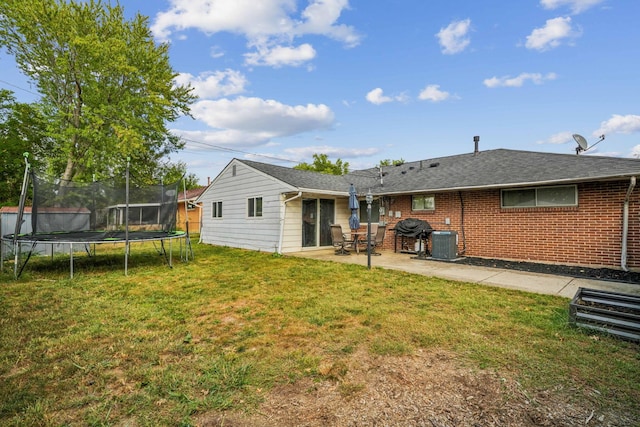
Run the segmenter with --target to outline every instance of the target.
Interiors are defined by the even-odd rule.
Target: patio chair
[[[333,224],[331,227],[331,232],[332,244],[335,249],[336,247],[335,255],[350,255],[350,252],[346,248],[349,246],[353,247],[354,241],[349,238],[343,233],[341,225],[337,224]]]
[[[381,247],[385,236],[386,229],[386,225],[378,225],[374,236],[372,229],[371,250],[371,255],[381,255],[381,253],[376,251],[376,247]],[[367,242],[366,240],[362,242],[366,248]]]

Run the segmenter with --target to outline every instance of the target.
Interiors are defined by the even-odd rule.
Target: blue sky
[[[170,43],[170,57],[180,83],[192,85],[200,99],[192,107],[193,118],[182,118],[170,127],[187,142],[186,149],[173,158],[187,162],[188,171],[197,175],[202,184],[215,177],[234,156],[292,167],[302,161],[311,162],[315,152],[348,162],[351,170],[372,167],[384,159],[410,161],[473,152],[473,136],[480,136],[480,150],[500,148],[575,154],[574,132],[582,135],[593,145],[603,133],[607,138],[582,155],[640,157],[640,25],[640,2],[633,0],[489,0],[477,1],[375,0],[119,0],[129,17],[137,12],[147,16],[157,41]],[[14,91],[20,99],[30,100],[36,96],[5,55],[0,60],[0,86]]]

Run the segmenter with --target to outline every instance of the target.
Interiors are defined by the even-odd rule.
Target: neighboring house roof
[[[67,214],[88,213],[92,212],[88,209],[83,207],[38,207],[38,213],[43,214],[52,213]],[[19,213],[19,206],[5,206],[0,208],[0,213],[15,214]],[[25,206],[23,212],[24,213],[32,213],[32,206]]]
[[[205,191],[207,187],[205,186],[201,186],[203,187],[199,187],[191,189],[186,190],[186,192],[182,191],[179,193],[178,198],[178,202],[182,202],[186,200],[188,201],[192,201],[196,199]]]
[[[382,167],[382,176],[378,168],[354,171],[342,176],[331,175],[245,160],[236,160],[300,190],[310,191],[314,190],[348,194],[349,184],[354,183],[359,194],[364,194],[370,189],[374,195],[472,189],[515,187],[621,179],[640,175],[640,160],[636,159],[582,155],[548,153],[503,149],[497,149],[409,162],[394,166]]]

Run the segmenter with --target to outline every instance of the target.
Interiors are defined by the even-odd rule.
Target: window
[[[212,203],[212,217],[215,218],[221,218],[222,216],[222,201],[215,201],[213,202]]]
[[[568,185],[566,186],[557,186],[521,189],[507,190],[502,190],[501,194],[502,198],[502,207],[508,208],[515,207],[538,207],[561,206],[577,206],[577,187],[574,185]]]
[[[110,207],[108,217],[109,224],[114,225],[123,225],[128,221],[128,225],[139,225],[160,224],[161,207],[156,205],[130,205],[128,209],[128,218],[125,218],[126,207],[123,205],[116,207]]]
[[[435,196],[431,195],[413,195],[412,198],[412,211],[431,210],[435,210]]]
[[[262,217],[262,197],[256,197],[254,198],[249,198],[248,201],[248,216],[251,217]]]
[[[380,222],[380,203],[379,199],[372,200],[371,209],[371,221],[376,223]],[[366,201],[362,200],[358,203],[360,204],[359,212],[360,220],[361,224],[365,224],[368,220],[367,215],[368,215],[367,210],[367,205]]]

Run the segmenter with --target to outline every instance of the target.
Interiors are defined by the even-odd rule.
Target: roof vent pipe
[[[479,136],[475,136],[473,137],[474,145],[474,156],[478,154],[479,152],[479,142],[480,138]]]

